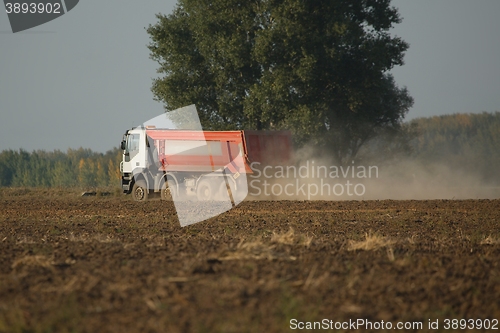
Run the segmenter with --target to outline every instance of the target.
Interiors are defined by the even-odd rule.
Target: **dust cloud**
[[[486,181],[481,173],[472,171],[460,165],[451,165],[442,161],[435,161],[425,160],[412,156],[402,156],[385,159],[380,156],[373,158],[357,158],[343,165],[337,162],[326,153],[318,151],[309,145],[294,152],[294,158],[285,165],[263,165],[257,162],[252,163],[253,174],[248,176],[248,195],[247,200],[388,200],[461,199],[492,199],[500,197],[500,185]]]

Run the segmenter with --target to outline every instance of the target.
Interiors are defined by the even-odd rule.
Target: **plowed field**
[[[251,201],[213,219],[182,228],[177,221],[172,203],[159,201],[137,203],[122,197],[81,197],[69,191],[1,190],[0,195],[0,332],[292,332],[291,323],[318,322],[328,318],[333,323],[361,319],[377,322],[422,322],[425,332],[429,321],[439,320],[439,331],[444,331],[444,319],[500,319],[500,200],[428,201]]]

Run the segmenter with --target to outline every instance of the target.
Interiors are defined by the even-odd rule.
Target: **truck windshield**
[[[128,135],[127,144],[127,150],[131,160],[139,151],[139,145],[140,135],[138,134],[130,134]]]

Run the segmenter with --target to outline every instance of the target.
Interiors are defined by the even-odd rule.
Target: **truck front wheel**
[[[147,201],[148,197],[148,191],[146,183],[144,180],[139,180],[134,183],[132,190],[132,194],[134,201]]]

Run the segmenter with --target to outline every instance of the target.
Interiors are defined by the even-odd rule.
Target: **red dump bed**
[[[261,131],[245,130],[244,133],[248,154],[249,162],[259,162],[263,165],[285,165],[292,157],[292,148],[291,133],[288,131]]]
[[[154,158],[159,160],[163,169],[167,171],[210,172],[227,167],[233,172],[251,173],[250,163],[259,162],[263,165],[284,163],[291,158],[291,137],[290,132],[284,131],[199,131],[156,129],[146,129],[146,134],[154,143]]]

